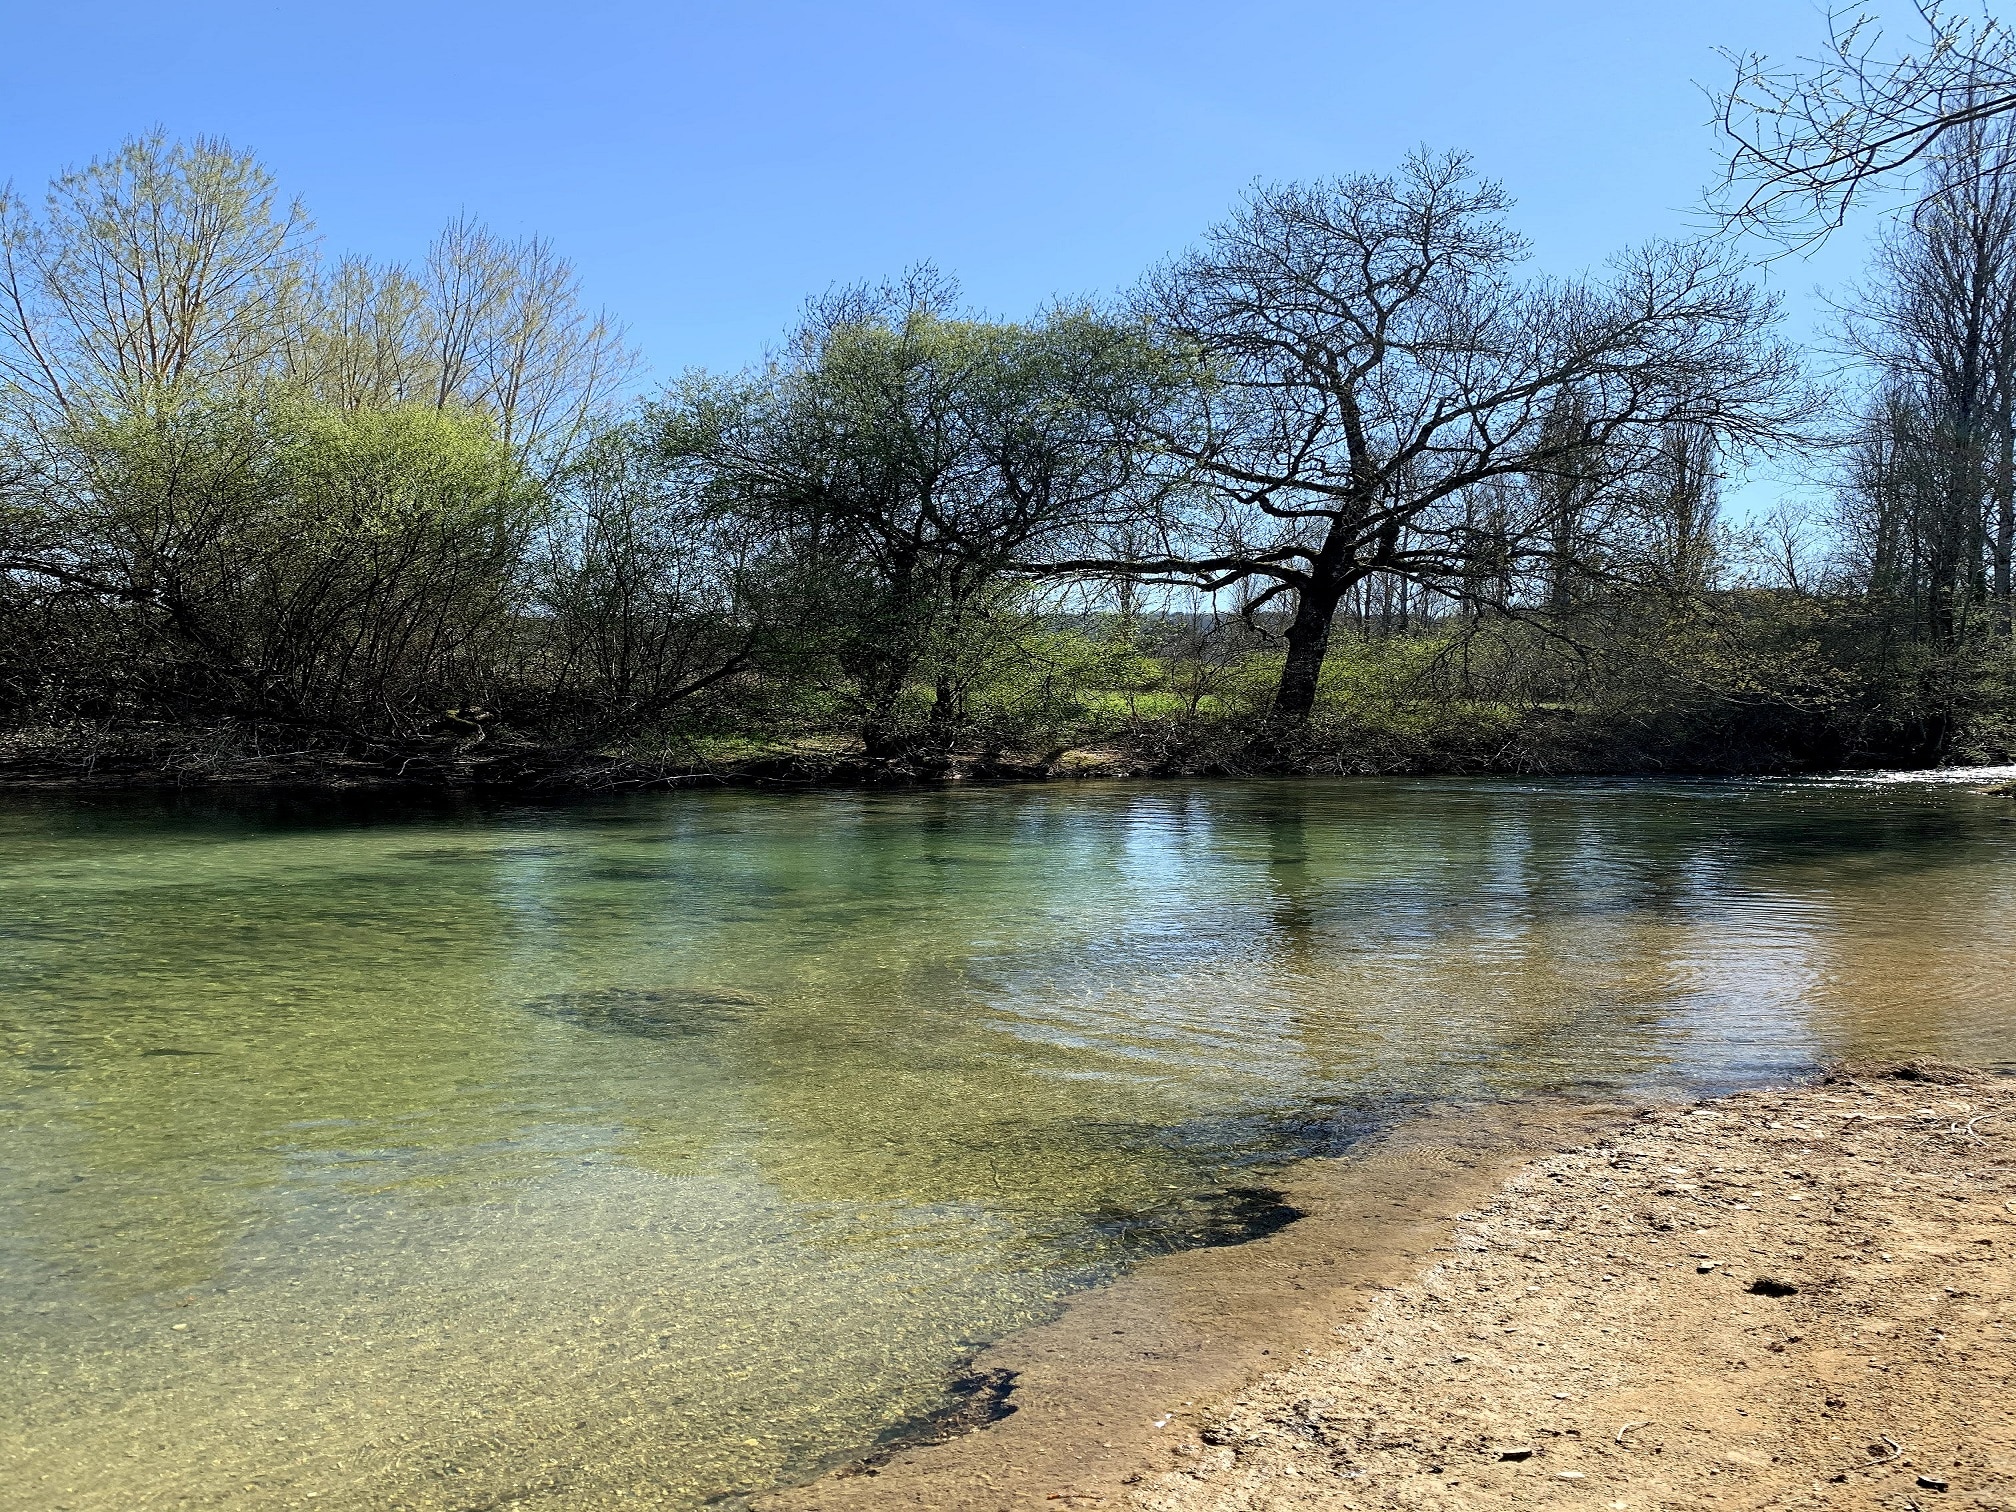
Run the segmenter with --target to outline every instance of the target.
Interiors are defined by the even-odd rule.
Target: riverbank
[[[1403,1283],[1430,1259],[1452,1213],[1487,1198],[1535,1156],[1576,1146],[1630,1120],[1629,1107],[1534,1100],[1428,1110],[1345,1158],[1306,1160],[1282,1175],[1275,1199],[1302,1216],[1262,1240],[1158,1256],[1113,1283],[1075,1298],[1058,1319],[987,1348],[973,1362],[971,1378],[1010,1388],[998,1405],[1010,1411],[982,1429],[845,1466],[819,1481],[757,1500],[759,1512],[863,1512],[884,1508],[930,1508],[934,1512],[991,1512],[995,1508],[1059,1505],[1051,1496],[1117,1496],[1128,1478],[1165,1462],[1168,1449],[1210,1402],[1329,1335],[1330,1326],[1361,1311],[1365,1298]]]
[[[1015,1371],[1016,1414],[988,1429],[764,1500],[776,1512],[1115,1506],[1155,1512],[1439,1506],[1740,1507],[2016,1507],[2016,1160],[2016,1078],[1922,1063],[1679,1107],[1499,1110],[1447,1140],[1416,1126],[1360,1158],[1309,1163],[1289,1193],[1310,1216],[1253,1246],[1170,1257],[982,1359],[984,1369]]]
[[[870,754],[858,738],[841,735],[668,737],[592,748],[538,739],[489,721],[450,720],[439,729],[394,739],[256,726],[68,726],[0,731],[0,791],[222,790],[316,793],[434,792],[564,797],[702,786],[899,788],[981,782],[1032,782],[1115,777],[1782,775],[1849,769],[1911,770],[1932,759],[1926,752],[1660,737],[1543,712],[1513,727],[1431,723],[1419,728],[1332,718],[1290,737],[1250,720],[1150,721],[1121,731],[1083,732],[1054,744],[1049,737]],[[1962,762],[2005,754],[1962,751]]]
[[[102,750],[38,748],[0,741],[0,792],[233,792],[339,796],[356,794],[561,799],[695,788],[810,789],[905,789],[992,783],[1032,783],[1106,778],[1251,775],[1221,763],[1204,773],[1117,747],[1071,748],[1043,753],[988,750],[870,756],[854,741],[810,740],[721,751],[677,751],[640,756],[506,742],[464,749],[420,743],[375,752],[310,748],[255,752],[199,747],[135,747],[115,743]]]

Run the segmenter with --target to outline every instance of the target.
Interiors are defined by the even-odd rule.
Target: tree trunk
[[[903,696],[919,663],[925,636],[918,614],[917,569],[913,556],[899,554],[891,561],[879,601],[856,626],[848,671],[860,692],[861,734],[866,754],[872,759],[896,759],[908,755],[910,742],[902,728]]]
[[[1342,595],[1342,585],[1325,585],[1307,582],[1298,592],[1296,612],[1287,633],[1287,656],[1271,712],[1276,723],[1297,726],[1306,725],[1313,710],[1334,616]]]
[[[908,743],[901,729],[901,700],[910,669],[909,658],[889,657],[866,673],[856,673],[856,681],[861,690],[862,715],[860,733],[866,755],[872,759],[892,759],[907,754]]]
[[[949,746],[964,722],[964,712],[962,690],[950,671],[941,671],[935,679],[933,704],[930,714],[930,724],[935,740]]]
[[[2016,557],[2016,431],[2007,417],[2001,421],[2000,455],[1995,486],[1995,526],[1992,547],[1992,591],[1999,609],[2004,635],[2016,633],[2016,595],[2012,595],[2012,557]]]

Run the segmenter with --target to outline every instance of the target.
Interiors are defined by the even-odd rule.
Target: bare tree
[[[1643,516],[1651,528],[1655,573],[1671,591],[1684,596],[1701,594],[1712,586],[1716,568],[1720,478],[1717,435],[1711,428],[1697,423],[1671,426],[1659,439],[1658,452],[1645,480]]]
[[[763,635],[762,592],[777,573],[764,559],[766,534],[734,511],[717,508],[702,451],[634,421],[603,432],[568,465],[560,480],[561,505],[545,523],[533,572],[540,621],[533,684],[545,689],[553,712],[579,742],[647,726],[694,696],[731,678],[748,665]]]
[[[378,408],[434,399],[426,364],[428,310],[425,290],[406,268],[353,256],[318,274],[303,297],[301,318],[289,329],[283,370],[318,398],[344,409]]]
[[[1826,44],[1819,56],[1781,67],[1759,53],[1724,52],[1734,71],[1733,81],[1713,98],[1726,145],[1724,178],[1710,193],[1710,207],[1729,225],[1802,247],[1825,237],[1873,187],[1905,178],[1937,153],[1950,135],[2016,111],[2016,33],[1985,9],[1921,0],[1912,8],[1918,34],[1894,46],[1874,14],[1843,8],[1829,13]]]
[[[1285,664],[1273,707],[1278,721],[1299,725],[1311,714],[1335,611],[1355,585],[1376,575],[1432,588],[1465,577],[1466,498],[1495,479],[1602,475],[1612,484],[1644,469],[1674,426],[1708,427],[1735,450],[1782,436],[1801,413],[1795,362],[1769,331],[1776,312],[1725,254],[1700,245],[1652,247],[1619,259],[1604,283],[1521,281],[1514,274],[1527,249],[1503,220],[1511,201],[1497,185],[1477,179],[1464,156],[1411,157],[1397,173],[1258,190],[1194,252],[1154,275],[1138,297],[1139,315],[1168,343],[1193,355],[1198,379],[1153,438],[1191,482],[1165,517],[1164,554],[1129,560],[1093,557],[1055,564],[1060,570],[1115,571],[1217,591],[1260,580],[1252,608],[1292,595]],[[1492,547],[1528,559],[1559,542],[1533,517]]]
[[[1878,376],[1877,391],[1864,413],[1865,436],[1851,463],[1851,509],[1884,517],[1871,539],[1910,542],[1907,556],[1885,551],[1884,594],[1908,593],[1922,599],[1933,639],[1950,644],[1961,631],[1968,600],[1992,592],[2009,620],[2010,540],[2016,533],[2016,300],[2016,122],[1969,125],[1950,134],[1928,170],[1932,183],[1911,216],[1887,230],[1876,257],[1877,280],[1843,311],[1846,343]],[[1914,565],[1906,577],[1896,571],[1906,559]]]
[[[420,279],[426,291],[428,369],[436,405],[467,404],[494,415],[508,444],[523,455],[552,463],[564,458],[605,415],[636,363],[609,316],[583,308],[575,268],[541,237],[507,241],[465,216],[450,223],[429,249]]]
[[[1802,595],[1819,591],[1828,562],[1829,534],[1825,522],[1809,504],[1796,499],[1780,499],[1740,530],[1736,543],[1757,585],[1785,589]]]

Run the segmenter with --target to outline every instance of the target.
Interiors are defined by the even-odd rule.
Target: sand
[[[1671,1508],[2016,1506],[2016,1078],[1920,1063],[1837,1074],[1811,1086],[1745,1092],[1703,1104],[1642,1109],[1531,1107],[1474,1123],[1461,1139],[1437,1141],[1426,1122],[1360,1159],[1309,1163],[1288,1195],[1311,1216],[1253,1245],[1167,1258],[987,1356],[983,1367],[1013,1372],[1012,1415],[991,1426],[768,1499],[781,1509],[1113,1507],[1145,1512],[1520,1506]]]

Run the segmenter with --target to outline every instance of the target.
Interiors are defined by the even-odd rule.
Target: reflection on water
[[[1366,782],[1095,786],[892,795],[673,795],[576,810],[362,817],[353,811],[13,800],[0,825],[0,1508],[678,1506],[805,1472],[934,1404],[963,1355],[1145,1249],[1223,1237],[1255,1164],[1332,1143],[1415,1102],[1577,1086],[1722,1085],[1849,1053],[1930,1052],[1993,1064],[2016,1054],[2016,808],[1951,783]]]

